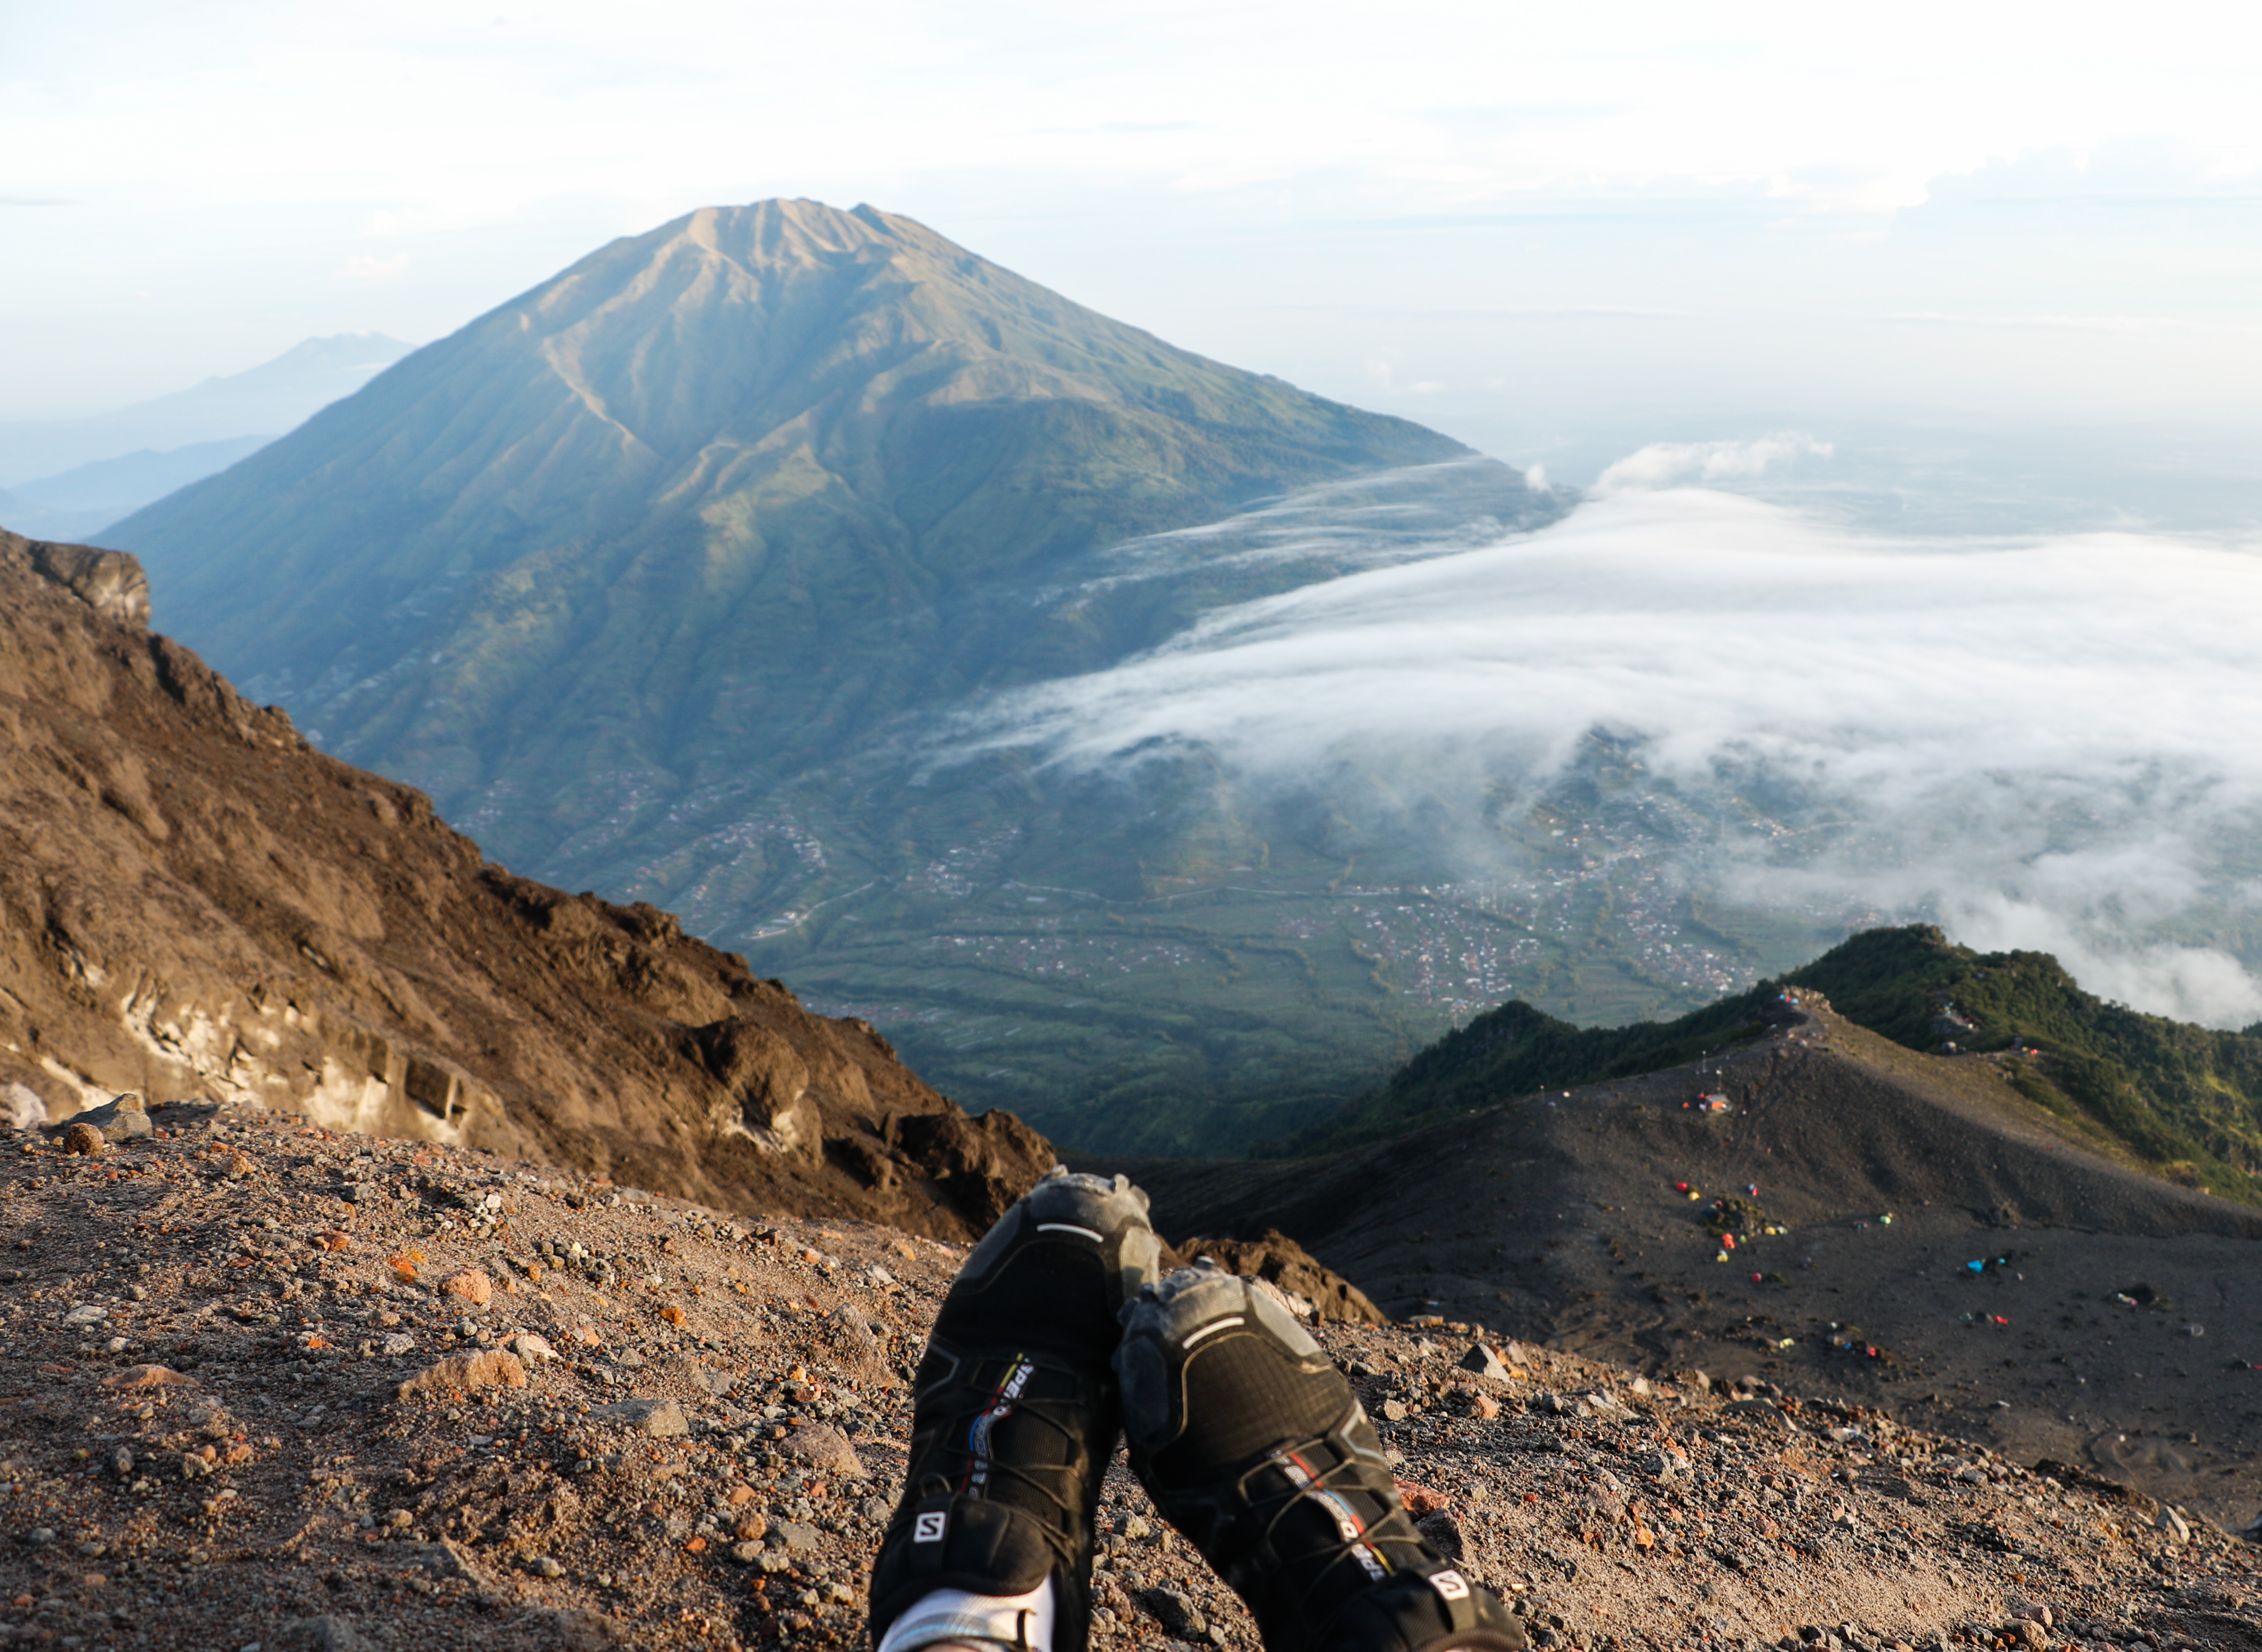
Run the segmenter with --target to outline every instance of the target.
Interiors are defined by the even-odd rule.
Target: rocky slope
[[[437,819],[425,796],[314,751],[280,711],[251,705],[184,647],[147,628],[148,583],[130,557],[0,535],[0,1096],[18,1119],[60,1117],[119,1091],[250,1103],[348,1127],[530,1154],[735,1208],[854,1214],[937,1235],[976,1233],[1051,1160],[1043,1140],[1004,1113],[973,1119],[911,1074],[869,1026],[810,1015],[788,991],[648,907],[620,907],[515,878]]]
[[[904,1459],[908,1372],[963,1248],[852,1222],[757,1223],[460,1147],[346,1137],[255,1110],[160,1108],[154,1136],[88,1158],[0,1138],[0,1321],[10,1377],[0,1400],[0,1620],[18,1643],[296,1649],[824,1647],[862,1644],[862,1583]],[[1896,1425],[1862,1405],[1631,1375],[1573,1354],[1495,1343],[1479,1327],[1320,1325],[1317,1333],[1350,1372],[1432,1538],[1517,1604],[1546,1648],[2252,1648],[2261,1644],[2254,1548],[2140,1496]],[[1250,1620],[1146,1503],[1118,1460],[1103,1501],[1098,1648],[1255,1647]]]
[[[1127,1165],[1153,1190],[1159,1225],[1235,1235],[1278,1226],[1397,1315],[1427,1312],[1495,1325],[1518,1337],[1658,1374],[1691,1367],[1796,1386],[2024,1455],[2068,1462],[2242,1526],[2262,1505],[2262,1299],[2252,1289],[2262,1211],[2174,1185],[2100,1153],[2093,1134],[2021,1093],[2013,1055],[1927,1055],[1850,1024],[1808,990],[1776,1003],[1771,1030],[1709,1059],[1631,1078],[1506,1096],[1329,1157],[1267,1163],[1172,1161]]]

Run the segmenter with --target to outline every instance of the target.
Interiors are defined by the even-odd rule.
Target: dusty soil
[[[2262,1292],[2254,1289],[2262,1215],[2101,1160],[2056,1119],[2015,1093],[1988,1059],[1921,1056],[1850,1025],[1811,997],[1791,1026],[1717,1061],[1569,1093],[1534,1095],[1336,1159],[1268,1164],[1149,1161],[1125,1167],[1153,1191],[1159,1225],[1235,1232],[1278,1225],[1398,1315],[1436,1312],[1658,1375],[1697,1368],[1727,1380],[1750,1374],[1985,1444],[2024,1460],[2065,1461],[2242,1527],[2262,1512]],[[1728,1099],[1721,1113],[1695,1103],[1700,1093]]]
[[[40,1644],[154,1648],[710,1648],[856,1644],[864,1577],[904,1458],[908,1371],[962,1249],[874,1225],[799,1220],[747,1223],[590,1178],[464,1148],[343,1136],[270,1113],[180,1106],[157,1113],[158,1135],[93,1157],[67,1156],[40,1135],[0,1138],[0,1634]],[[1527,1612],[1549,1646],[1753,1647],[1826,1628],[1850,1646],[1992,1644],[2016,1611],[2050,1609],[2058,1645],[2257,1648],[2255,1549],[2198,1521],[2179,1535],[2143,1496],[2031,1470],[1845,1404],[1648,1382],[1578,1355],[1495,1343],[1511,1374],[1490,1380],[1461,1368],[1473,1330],[1322,1324],[1317,1332],[1351,1373],[1433,1534]],[[1100,1648],[1255,1645],[1250,1623],[1117,1466],[1106,1500]],[[501,1384],[400,1394],[419,1375],[478,1355]]]
[[[868,1024],[810,1015],[782,985],[681,931],[667,913],[569,894],[513,876],[435,816],[426,796],[313,751],[280,711],[251,705],[186,649],[148,629],[148,584],[131,557],[0,535],[0,1118],[58,1118],[121,1092],[258,1104],[345,1128],[479,1146],[578,1166],[724,1207],[855,1216],[944,1237],[976,1235],[1052,1162],[1043,1139],[1003,1112],[972,1119],[911,1073]]]

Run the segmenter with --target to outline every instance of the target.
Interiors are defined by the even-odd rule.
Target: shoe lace
[[[1074,1374],[1023,1352],[1005,1361],[1005,1372],[980,1401],[947,1414],[947,1425],[937,1432],[942,1456],[926,1465],[917,1483],[921,1495],[946,1492],[987,1496],[992,1483],[1004,1478],[1014,1481],[1051,1505],[1059,1518],[1047,1526],[1048,1538],[1062,1548],[1084,1515],[1073,1487],[1075,1454],[1090,1426],[1089,1406],[1070,1397],[1050,1397],[1027,1391],[1040,1374],[1049,1370],[1074,1380]],[[1062,1462],[1037,1469],[996,1454],[991,1446],[998,1428],[1012,1417],[1028,1419],[1053,1429],[1070,1447]]]
[[[1385,1551],[1385,1546],[1422,1550],[1418,1536],[1376,1532],[1398,1510],[1392,1498],[1377,1492],[1366,1466],[1354,1454],[1336,1453],[1335,1461],[1315,1472],[1309,1459],[1314,1454],[1309,1445],[1279,1453],[1271,1462],[1284,1469],[1289,1486],[1274,1498],[1260,1529],[1259,1546],[1272,1551],[1286,1578],[1301,1573],[1305,1581],[1293,1600],[1299,1617],[1308,1619],[1311,1599],[1329,1580],[1338,1562],[1356,1558],[1368,1582],[1376,1584],[1403,1568]],[[1280,1526],[1300,1509],[1316,1505],[1324,1512],[1335,1536],[1290,1550],[1279,1546]],[[1355,1492],[1378,1498],[1385,1505],[1383,1516],[1373,1521],[1362,1520],[1346,1494]],[[1257,1514],[1264,1505],[1253,1503],[1250,1513]]]

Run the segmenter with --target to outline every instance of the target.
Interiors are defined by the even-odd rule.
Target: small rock
[[[2156,1528],[2162,1532],[2172,1542],[2179,1545],[2190,1541],[2191,1530],[2183,1511],[2178,1506],[2162,1505],[2154,1522]]]
[[[818,1550],[823,1536],[814,1525],[804,1522],[777,1521],[771,1524],[768,1533],[771,1547],[790,1553],[810,1553]]]
[[[822,1424],[805,1424],[791,1430],[776,1446],[778,1453],[846,1478],[860,1478],[866,1473],[864,1466],[844,1435],[833,1427]]]
[[[528,1380],[524,1366],[516,1355],[506,1351],[493,1350],[444,1359],[400,1385],[396,1397],[404,1402],[420,1393],[461,1392],[490,1386],[527,1387]]]
[[[26,1541],[31,1547],[39,1548],[51,1544],[55,1541],[57,1534],[54,1529],[46,1527],[36,1527],[27,1534]]]
[[[759,1561],[766,1552],[763,1544],[757,1541],[748,1541],[737,1543],[731,1550],[733,1558],[742,1563],[751,1564]]]
[[[1497,1419],[1501,1414],[1502,1408],[1498,1401],[1488,1394],[1478,1393],[1473,1398],[1473,1413],[1480,1419],[1488,1420]]]
[[[114,1454],[112,1465],[116,1476],[121,1480],[126,1480],[132,1477],[134,1468],[134,1459],[130,1450],[121,1446]]]
[[[62,1143],[64,1153],[74,1155],[97,1156],[107,1150],[108,1142],[100,1131],[90,1124],[82,1122],[70,1124],[65,1131]]]
[[[566,1568],[555,1559],[545,1556],[537,1559],[531,1562],[531,1569],[542,1577],[554,1579],[565,1576]]]
[[[1424,1538],[1447,1560],[1459,1562],[1464,1555],[1464,1540],[1459,1528],[1450,1514],[1441,1511],[1429,1514],[1417,1521],[1417,1528]]]
[[[506,1346],[524,1361],[531,1363],[537,1361],[558,1358],[556,1352],[544,1338],[530,1332],[521,1332],[509,1339]]]
[[[1207,1637],[1207,1621],[1188,1596],[1174,1589],[1157,1587],[1141,1590],[1135,1597],[1138,1604],[1170,1634],[1179,1638]]]
[[[1459,1368],[1472,1373],[1485,1381],[1505,1383],[1509,1380],[1509,1373],[1493,1349],[1481,1343],[1473,1343],[1459,1362]]]
[[[1149,1522],[1140,1514],[1134,1513],[1124,1516],[1119,1528],[1120,1535],[1127,1541],[1136,1541],[1143,1540],[1152,1535],[1152,1528]]]
[[[679,1404],[674,1399],[630,1400],[594,1407],[589,1414],[592,1420],[616,1423],[650,1437],[677,1437],[689,1434],[689,1423]]]
[[[167,1386],[198,1387],[196,1379],[159,1364],[136,1364],[103,1379],[101,1387],[113,1391],[130,1392]]]
[[[112,1101],[99,1107],[82,1111],[66,1121],[66,1152],[83,1151],[68,1146],[70,1131],[82,1125],[99,1134],[105,1143],[121,1143],[151,1136],[154,1131],[140,1093],[119,1094]]]
[[[866,1358],[875,1358],[881,1350],[864,1314],[851,1304],[844,1304],[827,1316],[826,1323],[836,1342],[853,1354]]]
[[[893,1513],[893,1506],[885,1498],[873,1498],[863,1500],[858,1511],[866,1521],[877,1525],[884,1525]]]
[[[229,1160],[224,1173],[230,1180],[241,1180],[256,1174],[257,1167],[249,1158],[239,1153]]]
[[[381,1351],[386,1357],[397,1357],[407,1354],[414,1351],[415,1345],[414,1336],[402,1332],[394,1332],[384,1337],[381,1346]]]
[[[475,1305],[485,1306],[491,1301],[493,1282],[486,1274],[478,1269],[465,1269],[441,1282],[439,1289],[443,1293],[460,1298]]]
[[[1408,1409],[1402,1402],[1394,1397],[1385,1399],[1380,1410],[1386,1421],[1397,1422],[1405,1420],[1408,1415]]]

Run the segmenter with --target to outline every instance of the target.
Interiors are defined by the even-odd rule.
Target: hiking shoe
[[[969,1257],[946,1296],[914,1381],[912,1435],[905,1486],[875,1561],[871,1585],[873,1644],[878,1645],[897,1619],[933,1591],[948,1589],[989,1598],[1030,1596],[1051,1579],[1055,1652],[1080,1652],[1087,1639],[1093,1520],[1102,1478],[1120,1433],[1120,1412],[1112,1365],[1122,1304],[1155,1277],[1159,1247],[1147,1217],[1147,1196],[1123,1177],[1104,1178],[1055,1169],[998,1222]]]
[[[1380,1441],[1348,1383],[1308,1333],[1267,1291],[1205,1261],[1145,1289],[1126,1306],[1116,1361],[1132,1463],[1158,1508],[1194,1544],[1253,1612],[1266,1645],[1279,1652],[1516,1652],[1527,1644],[1522,1627],[1491,1592],[1472,1583],[1423,1539],[1405,1512]]]

